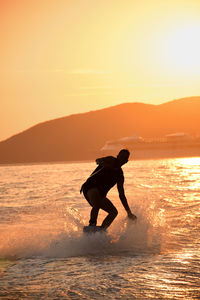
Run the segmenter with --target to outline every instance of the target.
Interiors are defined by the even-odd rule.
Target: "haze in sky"
[[[200,0],[194,0],[104,0],[0,0],[0,41],[1,45],[0,66],[0,97],[1,101],[0,118],[0,140],[4,139],[27,128],[40,122],[71,114],[94,110],[125,102],[140,102],[157,104],[183,97],[200,95]]]

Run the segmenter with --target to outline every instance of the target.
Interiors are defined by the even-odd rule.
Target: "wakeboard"
[[[105,234],[106,232],[107,231],[100,226],[84,226],[83,228],[83,232],[87,234],[93,234],[97,232],[103,233]]]

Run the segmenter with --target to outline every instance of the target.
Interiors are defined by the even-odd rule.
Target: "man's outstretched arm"
[[[125,209],[129,218],[133,220],[135,220],[137,218],[131,211],[126,198],[124,190],[124,180],[120,180],[117,184],[118,191],[119,193],[119,197],[123,205],[123,206]]]

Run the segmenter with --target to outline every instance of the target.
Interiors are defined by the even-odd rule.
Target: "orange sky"
[[[200,95],[200,0],[194,0],[153,0],[60,0],[0,0],[0,41],[1,45],[0,66],[0,97],[1,101],[0,120],[0,140],[4,139],[37,123],[74,113],[97,109],[125,102],[142,102],[156,104],[182,97]]]

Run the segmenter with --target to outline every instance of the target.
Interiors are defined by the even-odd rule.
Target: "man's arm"
[[[133,220],[135,220],[137,218],[131,211],[126,198],[124,190],[124,181],[122,178],[119,182],[118,180],[117,186],[119,194],[119,197],[127,213],[129,218]]]

